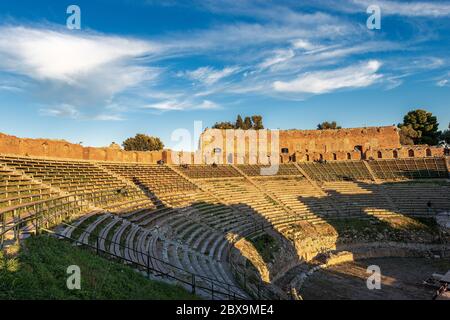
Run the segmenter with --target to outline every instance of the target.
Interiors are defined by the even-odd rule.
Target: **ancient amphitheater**
[[[356,270],[351,264],[365,269],[364,261],[390,257],[389,262],[404,271],[415,268],[424,279],[433,272],[432,261],[449,259],[449,233],[438,225],[435,218],[450,212],[449,157],[440,156],[324,161],[293,161],[280,164],[275,176],[261,175],[262,164],[198,164],[186,165],[52,158],[43,156],[2,154],[0,158],[0,240],[2,245],[48,230],[56,233],[59,237],[127,262],[150,278],[179,284],[207,299],[286,299],[339,297],[352,298],[353,291],[347,296],[334,295],[330,287],[355,289],[355,284],[345,277]],[[424,292],[411,288],[401,298],[424,298]]]

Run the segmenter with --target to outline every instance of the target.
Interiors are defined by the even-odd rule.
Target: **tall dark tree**
[[[247,116],[244,120],[244,124],[242,129],[247,130],[251,129],[253,125],[252,122],[251,118]]]
[[[445,141],[447,144],[450,144],[450,124],[449,122],[448,129],[449,130],[446,130],[441,134],[440,139],[441,140]]]
[[[258,130],[264,129],[264,128],[262,120],[262,116],[258,115],[254,115],[251,117],[253,124],[253,129]]]
[[[332,122],[325,121],[317,125],[317,129],[320,130],[337,129],[341,129],[342,127],[338,125],[336,121],[332,121]]]
[[[161,150],[164,148],[164,144],[162,142],[158,137],[154,137],[143,134],[136,134],[136,137],[131,137],[125,140],[122,145],[126,151],[150,151]]]
[[[404,117],[403,124],[399,124],[400,129],[405,126],[410,126],[409,131],[413,130],[417,133],[415,139],[414,137],[410,138],[414,141],[414,144],[422,144],[435,145],[438,143],[440,134],[441,134],[438,130],[439,125],[436,117],[432,115],[432,113],[422,109],[419,109],[408,112]]]
[[[244,125],[244,123],[242,119],[241,115],[238,115],[236,120],[235,127],[237,129],[243,129]]]

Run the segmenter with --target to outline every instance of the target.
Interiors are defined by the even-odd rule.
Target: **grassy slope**
[[[74,247],[70,243],[45,236],[27,239],[20,249],[15,258],[8,258],[0,252],[0,299],[197,299],[181,287],[148,280],[130,268],[119,263],[102,258],[87,250]],[[81,270],[81,290],[67,290],[66,283],[68,275],[66,271],[69,265],[78,265]]]
[[[269,262],[273,263],[274,257],[274,252],[276,252],[279,250],[279,246],[276,240],[271,236],[267,234],[263,234],[255,238],[249,238],[248,240],[252,243],[263,259],[266,263],[270,263]]]

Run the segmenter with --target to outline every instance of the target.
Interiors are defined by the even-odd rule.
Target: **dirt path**
[[[383,299],[394,299],[399,300],[408,299],[421,299],[428,300],[432,297],[434,292],[432,288],[425,287],[420,283],[433,273],[444,273],[450,269],[450,259],[440,259],[436,260],[423,258],[373,258],[339,265],[323,270],[317,272],[307,279],[300,291],[300,293],[305,300],[312,299],[374,299],[378,300]],[[380,290],[369,290],[366,285],[367,278],[370,274],[366,273],[367,266],[376,265],[380,266],[382,277],[382,284]]]

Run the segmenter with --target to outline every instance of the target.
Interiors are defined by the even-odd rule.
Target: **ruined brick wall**
[[[416,146],[403,146],[400,148],[388,148],[372,150],[368,150],[366,153],[366,160],[371,158],[376,159],[385,159],[406,158],[417,157],[415,158],[434,157],[443,157],[445,154],[445,149],[440,147],[422,145]]]
[[[24,156],[46,157],[51,158],[63,158],[83,160],[110,161],[127,162],[154,163],[166,157],[169,150],[146,152],[125,151],[117,148],[111,148],[107,147],[103,148],[88,147],[84,147],[78,144],[73,144],[63,140],[37,139],[20,138],[0,133],[0,154],[6,154]]]
[[[336,130],[295,130],[279,131],[279,143],[275,144],[272,134],[276,131],[264,130],[259,131],[251,130],[236,130],[242,135],[242,139],[238,137],[231,138],[231,143],[226,138],[228,130],[207,130],[202,134],[199,145],[199,150],[194,153],[190,152],[178,152],[170,150],[143,152],[125,151],[117,147],[107,147],[103,148],[85,147],[62,140],[20,138],[0,133],[0,153],[13,155],[86,160],[150,163],[157,163],[160,159],[169,164],[174,163],[237,163],[268,164],[268,154],[272,157],[270,161],[278,160],[282,163],[293,161],[312,161],[321,159],[329,161],[337,160],[384,159],[417,157],[444,156],[444,148],[424,146],[400,146],[398,130],[394,127],[374,127]],[[211,132],[218,133],[223,139],[204,139]],[[256,139],[256,146],[250,146],[250,140],[252,136]],[[216,147],[221,149],[220,155],[213,152]],[[361,146],[361,151],[355,150],[355,146]],[[289,151],[285,153],[280,152],[285,148]]]
[[[358,128],[331,130],[294,130],[280,131],[280,148],[288,148],[289,152],[316,153],[349,152],[354,151],[355,147],[360,146],[363,152],[370,149],[389,148],[398,148],[401,146],[397,127],[390,126],[388,127],[380,127]]]
[[[387,127],[376,127],[330,130],[281,130],[277,131],[263,130],[259,131],[249,130],[243,133],[243,130],[233,130],[238,138],[230,139],[231,130],[218,130],[208,129],[202,134],[200,143],[202,158],[215,158],[222,163],[230,163],[230,149],[234,154],[234,164],[243,161],[247,163],[267,163],[267,156],[276,148],[276,156],[280,158],[281,162],[295,161],[332,160],[355,160],[362,159],[367,152],[380,149],[401,149],[398,129],[392,125]],[[221,156],[214,155],[213,148],[221,148]],[[274,144],[272,140],[277,132],[278,136],[278,144]],[[259,150],[264,144],[268,144],[263,152]],[[249,141],[256,141],[255,146],[251,146]]]

